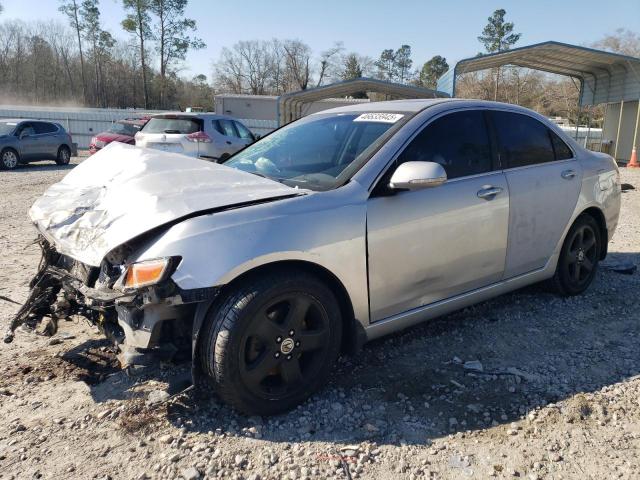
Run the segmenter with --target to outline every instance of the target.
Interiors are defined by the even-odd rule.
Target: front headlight
[[[167,257],[158,259],[148,260],[131,264],[127,267],[123,276],[123,280],[122,284],[124,288],[130,289],[134,289],[156,284],[164,280],[173,273],[179,262],[180,257]]]

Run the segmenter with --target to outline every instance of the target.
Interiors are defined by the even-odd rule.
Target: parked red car
[[[108,144],[114,141],[134,145],[135,143],[134,136],[149,120],[150,117],[143,117],[141,118],[132,118],[120,120],[112,124],[112,126],[106,131],[98,134],[92,137],[89,148],[90,155],[95,153]]]

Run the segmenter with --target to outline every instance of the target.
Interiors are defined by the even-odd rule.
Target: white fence
[[[113,122],[121,119],[145,116],[163,112],[158,110],[81,108],[77,107],[37,107],[0,105],[0,118],[40,119],[54,121],[63,125],[71,135],[79,149],[87,149],[92,136],[108,129]],[[561,125],[560,128],[582,145],[591,146],[595,144],[599,145],[602,138],[602,129],[579,127],[576,132],[575,127]],[[262,136],[277,128],[277,120],[269,120],[245,118],[238,119],[256,134]],[[584,143],[588,137],[588,145]]]
[[[53,121],[62,124],[71,135],[79,149],[88,149],[91,137],[108,129],[113,122],[121,119],[139,117],[163,112],[158,110],[120,109],[76,108],[52,107],[37,107],[0,105],[0,118],[31,119],[37,119]],[[240,119],[254,133],[262,136],[277,128],[277,122],[270,120]]]

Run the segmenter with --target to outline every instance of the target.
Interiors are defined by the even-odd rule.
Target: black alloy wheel
[[[246,386],[256,395],[270,400],[291,395],[312,382],[321,371],[330,348],[329,321],[327,312],[318,300],[304,292],[292,292],[273,299],[261,308],[258,314],[252,320],[243,337],[240,365],[240,373]]]
[[[287,411],[303,401],[326,381],[339,354],[342,334],[342,321],[339,305],[332,291],[322,280],[307,272],[293,269],[287,269],[248,278],[231,287],[208,312],[199,342],[199,359],[202,370],[210,377],[214,389],[222,399],[244,413],[262,415],[268,415]]]
[[[576,295],[585,291],[591,283],[596,273],[601,251],[601,231],[593,217],[586,213],[577,218],[568,233],[562,248],[556,272],[552,280],[554,286],[558,292],[564,295]]]

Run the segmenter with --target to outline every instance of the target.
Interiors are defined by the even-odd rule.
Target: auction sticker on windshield
[[[403,118],[404,114],[388,113],[364,113],[359,116],[352,121],[356,122],[363,121],[371,122],[394,123]]]

